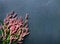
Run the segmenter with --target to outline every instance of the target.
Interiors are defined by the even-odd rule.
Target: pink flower
[[[25,19],[28,19],[28,13],[26,13],[26,15]]]
[[[10,34],[10,44],[12,43],[12,39],[17,40],[18,42],[17,42],[18,44],[22,44],[22,42],[19,42],[19,41],[21,41],[25,39],[23,37],[24,37],[30,33],[28,31],[29,28],[28,28],[28,14],[26,14],[25,20],[23,21],[22,17],[20,16],[20,18],[19,19],[17,18],[17,14],[14,11],[12,11],[6,17],[4,20],[5,25],[8,27],[9,30],[10,30],[10,33],[9,34]],[[14,35],[16,34],[20,38],[17,40],[17,37],[15,36]],[[4,30],[6,34],[5,35],[8,34],[6,33],[7,29],[4,28]],[[7,24],[7,25],[6,24]],[[4,26],[3,26],[4,27]]]
[[[15,12],[13,10],[7,15],[13,15]]]
[[[12,31],[14,31],[16,27],[13,25],[10,27],[11,32]]]
[[[10,36],[10,44],[12,43],[13,38],[14,37]]]
[[[14,19],[17,15],[15,12],[13,15],[13,17]]]

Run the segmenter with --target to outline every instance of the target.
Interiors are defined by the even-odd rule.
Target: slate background
[[[14,10],[18,15],[19,16],[23,16],[23,19],[25,17],[25,13],[29,13],[29,23],[30,31],[30,35],[25,39],[24,44],[60,44],[60,0],[0,0],[0,19],[2,19],[3,20],[7,13],[8,13],[12,10]]]

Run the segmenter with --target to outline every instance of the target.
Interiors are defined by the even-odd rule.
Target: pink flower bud
[[[16,30],[12,31],[12,34],[16,33],[18,29],[14,29]]]
[[[26,24],[25,27],[28,28],[28,24]]]
[[[13,37],[11,35],[10,37],[10,44],[12,43],[12,41]]]
[[[13,17],[14,19],[17,15],[15,12],[13,15]]]
[[[9,15],[13,15],[14,13],[13,9],[9,14]]]
[[[28,19],[28,13],[26,13],[25,19]]]
[[[20,15],[20,19],[19,22],[22,23],[23,23],[23,20],[21,16]]]
[[[14,25],[10,27],[10,30],[14,31],[16,27]]]

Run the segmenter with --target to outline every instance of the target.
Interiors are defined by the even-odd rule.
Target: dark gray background
[[[29,23],[30,31],[30,35],[25,39],[24,44],[60,44],[60,0],[0,0],[0,19],[2,19],[3,20],[7,13],[11,11],[12,10],[14,10],[18,15],[19,16],[23,16],[23,19],[25,17],[25,13],[29,13]]]

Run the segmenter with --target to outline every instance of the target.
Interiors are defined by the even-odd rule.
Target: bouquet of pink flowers
[[[29,34],[29,32],[28,28],[29,30],[28,25],[28,15],[27,13],[24,21],[23,20],[21,16],[19,17],[21,18],[18,18],[16,13],[13,11],[12,11],[8,14],[7,15],[3,22],[1,20],[0,23],[1,23],[0,28],[1,37],[0,37],[2,41],[2,44],[22,44],[25,36]]]

